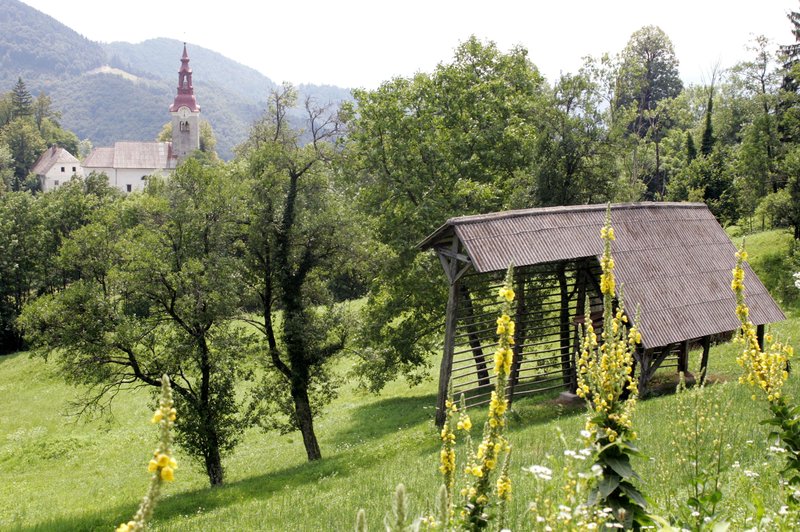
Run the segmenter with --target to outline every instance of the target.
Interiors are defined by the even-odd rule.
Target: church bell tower
[[[189,65],[189,58],[185,42],[181,62],[181,67],[179,71],[177,94],[173,103],[169,109],[172,119],[172,154],[177,157],[178,164],[189,155],[200,148],[199,125],[200,108],[194,95],[192,81],[192,71]]]

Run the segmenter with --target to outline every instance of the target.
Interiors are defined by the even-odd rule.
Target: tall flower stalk
[[[159,425],[159,442],[148,465],[147,470],[152,474],[148,489],[133,519],[118,526],[115,532],[137,532],[143,530],[152,516],[154,508],[164,482],[174,481],[174,474],[177,464],[172,455],[173,428],[176,417],[170,382],[167,375],[163,375],[162,381],[160,402],[152,417],[151,421]]]
[[[743,369],[743,373],[739,378],[739,383],[749,385],[757,391],[752,396],[753,400],[757,399],[758,392],[765,397],[773,416],[764,422],[776,427],[772,435],[778,438],[786,452],[786,466],[783,473],[791,489],[788,499],[789,505],[797,507],[800,497],[800,408],[793,399],[784,395],[783,388],[789,376],[788,370],[790,361],[794,354],[792,346],[774,340],[771,335],[766,335],[764,339],[768,348],[763,351],[759,342],[756,327],[750,319],[750,312],[745,300],[745,273],[743,265],[747,258],[747,252],[742,248],[736,253],[736,264],[732,272],[731,288],[735,294],[737,302],[736,313],[741,325],[736,338],[742,347],[737,362]]]
[[[588,504],[611,508],[617,523],[627,528],[635,528],[650,523],[645,499],[632,482],[639,478],[632,468],[630,458],[638,452],[631,442],[637,437],[632,428],[632,417],[637,399],[638,387],[633,375],[633,356],[641,338],[638,328],[638,318],[633,325],[629,324],[621,296],[615,310],[614,306],[616,282],[614,272],[615,265],[610,246],[615,239],[609,208],[601,234],[604,244],[604,251],[600,261],[602,270],[600,285],[604,303],[602,332],[600,343],[590,317],[587,312],[581,353],[578,362],[578,395],[587,401],[589,411],[586,423],[589,443],[596,453],[595,465],[602,469],[598,482],[591,492]]]
[[[488,418],[484,427],[484,436],[475,453],[470,457],[465,468],[466,475],[472,478],[471,485],[461,490],[465,500],[461,517],[467,530],[481,530],[488,527],[490,518],[489,510],[492,491],[497,493],[499,511],[502,513],[511,494],[511,484],[507,474],[501,474],[498,482],[494,486],[491,477],[500,464],[507,473],[508,466],[499,461],[505,453],[506,459],[512,448],[504,435],[507,420],[506,415],[508,405],[507,386],[513,360],[513,352],[515,324],[511,318],[512,306],[515,296],[512,286],[513,276],[513,267],[509,265],[503,286],[499,290],[498,296],[501,303],[501,310],[497,322],[498,347],[494,355],[494,363],[495,387],[491,394]],[[502,515],[497,518],[502,521]]]

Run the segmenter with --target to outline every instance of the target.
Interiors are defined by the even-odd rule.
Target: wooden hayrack
[[[463,394],[470,405],[483,405],[491,399],[491,364],[497,343],[496,322],[500,306],[497,293],[509,264],[515,264],[514,287],[516,294],[514,357],[509,385],[509,399],[561,389],[576,390],[576,355],[580,346],[580,331],[587,307],[596,330],[601,326],[602,299],[599,288],[601,242],[599,235],[607,207],[603,205],[534,209],[452,218],[420,244],[420,248],[436,250],[450,283],[437,405],[437,425],[443,424],[445,398]],[[640,393],[646,395],[648,383],[659,367],[674,367],[677,371],[687,373],[690,341],[702,343],[701,373],[706,373],[712,336],[734,330],[739,325],[735,314],[736,301],[729,287],[735,248],[704,204],[645,203],[610,206],[617,239],[614,252],[619,286],[625,286],[626,309],[640,309],[643,346],[635,355]],[[763,336],[763,324],[783,320],[784,316],[750,268],[746,266],[751,317]]]

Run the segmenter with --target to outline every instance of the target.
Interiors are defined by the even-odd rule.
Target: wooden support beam
[[[570,306],[569,305],[570,300],[565,269],[566,265],[565,261],[558,264],[558,278],[560,301],[559,324],[559,338],[561,353],[562,371],[564,384],[572,391],[575,378],[575,370],[572,361],[570,330],[571,326]]]
[[[525,324],[522,318],[526,315],[526,301],[525,282],[526,278],[525,274],[515,270],[514,274],[515,280],[515,290],[517,298],[517,303],[514,321],[515,321],[515,330],[512,367],[509,382],[508,402],[509,400],[509,407],[513,401],[515,390],[519,380],[519,376],[522,359],[523,341],[526,337],[526,331]]]
[[[677,371],[685,375],[689,373],[688,355],[689,353],[689,340],[684,340],[686,341],[681,342],[678,354]]]
[[[454,344],[454,337],[457,321],[457,313],[460,294],[459,286],[460,282],[457,275],[459,265],[457,260],[449,259],[446,271],[450,284],[446,311],[444,344],[442,360],[440,366],[439,385],[436,408],[435,421],[438,428],[443,427],[446,416],[446,402],[448,397],[453,358]],[[458,239],[453,238],[452,253],[457,254],[459,244]]]
[[[762,325],[757,325],[757,338],[758,344],[763,353],[764,348],[765,326],[764,324],[760,324]]]
[[[652,349],[637,350],[635,354],[639,355],[636,357],[639,366],[638,389],[639,397],[644,398],[647,394],[647,388],[650,372],[650,365],[653,353]]]
[[[483,386],[489,383],[489,373],[479,334],[481,332],[478,327],[470,323],[470,319],[473,314],[472,305],[472,301],[469,289],[462,283],[461,284],[457,275],[455,282],[459,285],[460,296],[465,310],[464,319],[468,321],[466,327],[468,340],[478,372],[478,385]]]
[[[702,338],[702,344],[703,350],[700,365],[700,383],[701,385],[705,383],[707,376],[709,356],[710,350],[711,341],[711,337],[712,336],[708,335]]]

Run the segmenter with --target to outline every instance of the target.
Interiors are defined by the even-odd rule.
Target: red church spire
[[[194,95],[192,81],[192,71],[189,65],[190,61],[185,42],[183,52],[181,59],[181,67],[179,71],[179,81],[177,91],[177,95],[173,103],[170,107],[170,112],[175,112],[182,107],[186,107],[193,112],[199,112],[200,108],[197,104],[196,99]]]

